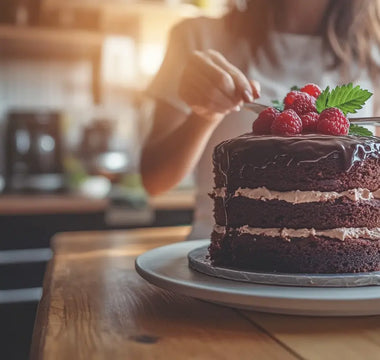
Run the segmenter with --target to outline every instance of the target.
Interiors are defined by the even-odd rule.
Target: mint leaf
[[[327,97],[327,102],[326,107],[336,107],[343,111],[344,114],[347,115],[347,113],[355,113],[362,108],[365,103],[373,94],[367,90],[361,89],[360,86],[353,87],[353,83],[348,83],[350,84],[335,87]]]
[[[271,101],[272,103],[274,108],[277,109],[277,110],[282,112],[284,109],[284,104],[278,100],[273,100]]]
[[[297,86],[297,85],[293,85],[295,86],[292,86],[290,90],[293,91],[300,91],[300,87]]]
[[[328,102],[330,94],[330,90],[329,85],[319,96],[316,101],[316,106],[318,113],[320,113],[328,107]]]
[[[367,136],[373,136],[373,133],[369,130],[361,126],[355,124],[351,124],[349,129],[349,133],[350,135]]]

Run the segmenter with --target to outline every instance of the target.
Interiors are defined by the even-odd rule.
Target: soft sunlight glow
[[[162,62],[164,55],[164,45],[157,43],[146,43],[140,45],[140,52],[139,61],[140,71],[144,74],[142,75],[150,76],[154,75],[158,70]]]
[[[127,86],[134,82],[136,78],[136,51],[134,41],[128,37],[118,36],[110,36],[105,39],[103,50],[103,78],[106,83],[123,86]]]

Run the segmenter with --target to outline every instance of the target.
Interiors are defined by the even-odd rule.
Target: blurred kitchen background
[[[163,58],[169,29],[181,19],[203,15],[219,16],[227,9],[225,0],[0,0],[0,237],[0,359],[27,359],[35,314],[41,291],[42,280],[46,265],[51,255],[49,243],[55,233],[64,231],[121,229],[141,227],[191,224],[194,195],[191,175],[174,190],[156,198],[148,198],[141,185],[138,169],[138,161],[141,144],[149,128],[149,117],[152,105],[142,92],[158,69]]]

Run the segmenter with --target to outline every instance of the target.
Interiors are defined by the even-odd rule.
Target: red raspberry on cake
[[[308,84],[307,84],[303,87],[300,90],[300,91],[308,94],[315,98],[318,98],[322,91],[321,90],[319,86],[315,84],[311,83],[310,83]]]
[[[277,109],[270,107],[266,109],[262,111],[261,111],[257,118],[254,122],[252,126],[252,130],[254,134],[259,135],[266,135],[271,134],[271,128],[272,124],[275,119],[280,113]]]
[[[334,108],[328,108],[322,111],[319,116],[319,120],[317,124],[317,132],[328,135],[347,135],[349,131],[350,124],[347,118],[341,110],[333,107]]]
[[[285,110],[276,117],[272,124],[271,129],[272,134],[276,135],[280,135],[289,136],[300,134],[302,133],[302,122],[300,118],[294,110],[290,109]]]
[[[288,106],[292,105],[295,100],[299,95],[299,94],[303,94],[299,91],[290,91],[286,96],[284,99],[284,103],[285,107]]]
[[[313,133],[311,132],[316,132],[317,128],[317,124],[319,119],[319,114],[315,112],[310,112],[300,116],[301,122],[302,120],[303,132],[308,132]]]
[[[311,112],[317,112],[316,106],[315,105],[316,99],[310,95],[306,93],[299,93],[291,105],[285,105],[285,109],[291,109],[295,111],[298,115],[302,115]]]

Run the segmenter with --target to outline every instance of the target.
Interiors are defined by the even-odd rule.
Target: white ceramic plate
[[[347,316],[380,315],[380,287],[376,286],[349,288],[322,288],[278,286],[257,284],[221,279],[202,274],[189,268],[187,256],[190,251],[207,244],[210,240],[197,240],[178,243],[154,249],[143,254],[136,259],[136,270],[146,280],[159,287],[196,298],[232,307],[274,313],[319,316]]]

